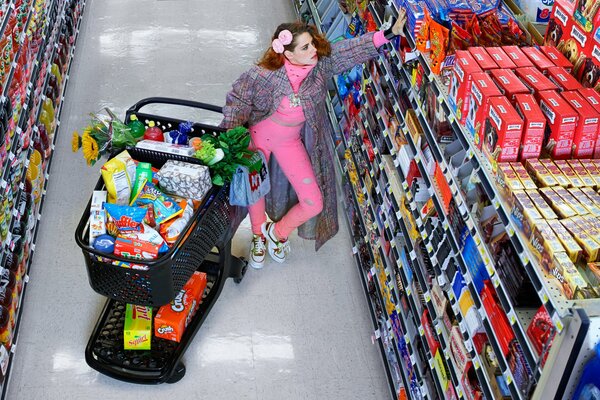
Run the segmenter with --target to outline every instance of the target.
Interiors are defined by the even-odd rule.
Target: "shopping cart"
[[[236,283],[240,283],[246,271],[247,262],[231,255],[231,239],[246,212],[244,208],[231,206],[228,199],[229,189],[227,185],[220,187],[214,186],[205,197],[186,228],[169,251],[156,260],[144,261],[135,260],[135,266],[131,268],[132,260],[100,252],[88,245],[88,233],[91,198],[76,229],[75,239],[84,254],[90,286],[98,293],[108,298],[86,348],[86,362],[94,369],[113,378],[134,383],[153,384],[178,382],[185,374],[185,367],[181,361],[182,356],[219,296],[226,280],[231,277]],[[207,273],[207,287],[198,310],[186,329],[179,343],[159,338],[152,337],[151,350],[124,350],[123,337],[126,303],[155,307],[169,303],[196,270]],[[182,120],[139,112],[143,107],[153,104],[165,104],[195,108],[218,113],[222,112],[220,107],[187,100],[154,97],[141,100],[126,112],[126,122],[133,113],[143,122],[153,121],[164,130],[175,129]],[[151,163],[153,167],[160,168],[169,158],[199,164],[197,159],[144,149],[132,148],[128,152],[136,160]],[[201,123],[193,123],[192,136],[207,134],[218,135],[223,129]],[[104,184],[101,177],[94,190],[104,190]]]

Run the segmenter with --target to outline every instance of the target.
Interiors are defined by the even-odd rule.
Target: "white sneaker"
[[[265,237],[254,234],[252,239],[250,249],[249,256],[249,260],[248,264],[253,268],[260,269],[264,267],[265,255],[266,251],[266,241]]]
[[[279,263],[285,262],[286,258],[289,254],[291,250],[290,245],[288,240],[283,241],[281,240],[277,240],[274,231],[275,224],[272,222],[270,222],[262,226],[262,232],[267,241],[268,246],[267,246],[269,254],[273,260]]]

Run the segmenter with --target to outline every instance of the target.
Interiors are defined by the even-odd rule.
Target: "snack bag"
[[[171,245],[176,241],[187,225],[191,219],[193,215],[194,211],[193,203],[190,201],[184,200],[179,203],[180,207],[184,210],[182,215],[178,218],[172,219],[162,225],[161,224],[160,233],[161,235],[168,244]]]
[[[130,197],[133,183],[135,180],[135,175],[136,165],[129,153],[125,150],[105,163],[101,168],[101,172],[108,194],[108,203],[114,204],[127,205]]]
[[[184,212],[175,201],[171,197],[166,195],[157,188],[154,184],[147,182],[138,195],[132,203],[138,206],[143,206],[149,204],[153,204],[155,220],[157,224],[161,224],[180,215]]]
[[[434,74],[440,74],[442,65],[446,55],[446,50],[448,46],[449,34],[449,30],[442,25],[432,20],[430,21],[430,32],[429,36],[431,45],[431,69]]]
[[[140,207],[135,207],[127,206],[105,203],[105,208],[107,212],[113,220],[115,225],[119,230],[119,232],[136,231],[142,231],[142,222],[147,212],[146,208]]]

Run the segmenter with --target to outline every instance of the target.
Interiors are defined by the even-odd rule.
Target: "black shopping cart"
[[[181,361],[182,356],[219,296],[226,280],[231,277],[237,283],[241,282],[247,267],[246,261],[231,255],[231,239],[246,212],[244,208],[231,206],[228,199],[229,189],[226,185],[221,187],[214,186],[205,197],[179,238],[166,254],[153,261],[135,261],[135,268],[131,268],[132,260],[102,253],[88,245],[88,221],[90,213],[91,199],[84,212],[75,234],[76,241],[84,254],[90,286],[98,293],[108,298],[86,348],[86,362],[94,369],[113,378],[134,383],[153,384],[178,382],[185,374],[185,367]],[[151,350],[124,350],[123,337],[126,304],[158,307],[171,301],[195,271],[205,272],[207,276],[207,286],[198,310],[186,329],[179,343],[159,338],[152,337]],[[141,100],[126,112],[126,122],[133,113],[143,122],[154,121],[157,126],[167,130],[176,128],[182,120],[143,113],[139,109],[152,104],[181,106],[221,113],[221,107],[185,100],[155,97]],[[199,164],[197,159],[143,149],[133,148],[127,150],[135,160],[151,163],[153,167],[160,168],[169,158]],[[218,135],[223,129],[201,123],[194,123],[192,136],[207,134]],[[103,190],[104,184],[101,177],[94,190]]]

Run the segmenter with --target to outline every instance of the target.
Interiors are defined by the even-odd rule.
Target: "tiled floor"
[[[174,385],[143,386],[116,381],[88,368],[84,358],[85,346],[105,300],[89,287],[82,254],[73,239],[76,226],[99,174],[100,165],[88,168],[80,155],[70,151],[70,133],[86,125],[88,113],[109,106],[118,116],[138,100],[150,96],[168,96],[221,104],[233,80],[259,57],[277,23],[293,19],[291,0],[196,1],[180,0],[88,0],[69,83],[52,170],[23,312],[22,323],[7,399],[86,399],[119,400],[134,396],[146,399],[184,398],[195,399],[334,399],[378,400],[391,398],[377,345],[371,343],[371,324],[357,269],[352,257],[345,223],[341,221],[341,232],[315,255],[312,243],[292,236],[293,254],[285,266],[269,264],[261,271],[250,270],[240,286],[228,280],[219,299],[184,356],[188,374]],[[245,221],[236,236],[233,245],[235,254],[243,255],[250,238],[249,224]],[[175,110],[161,108],[168,115],[177,115]]]

